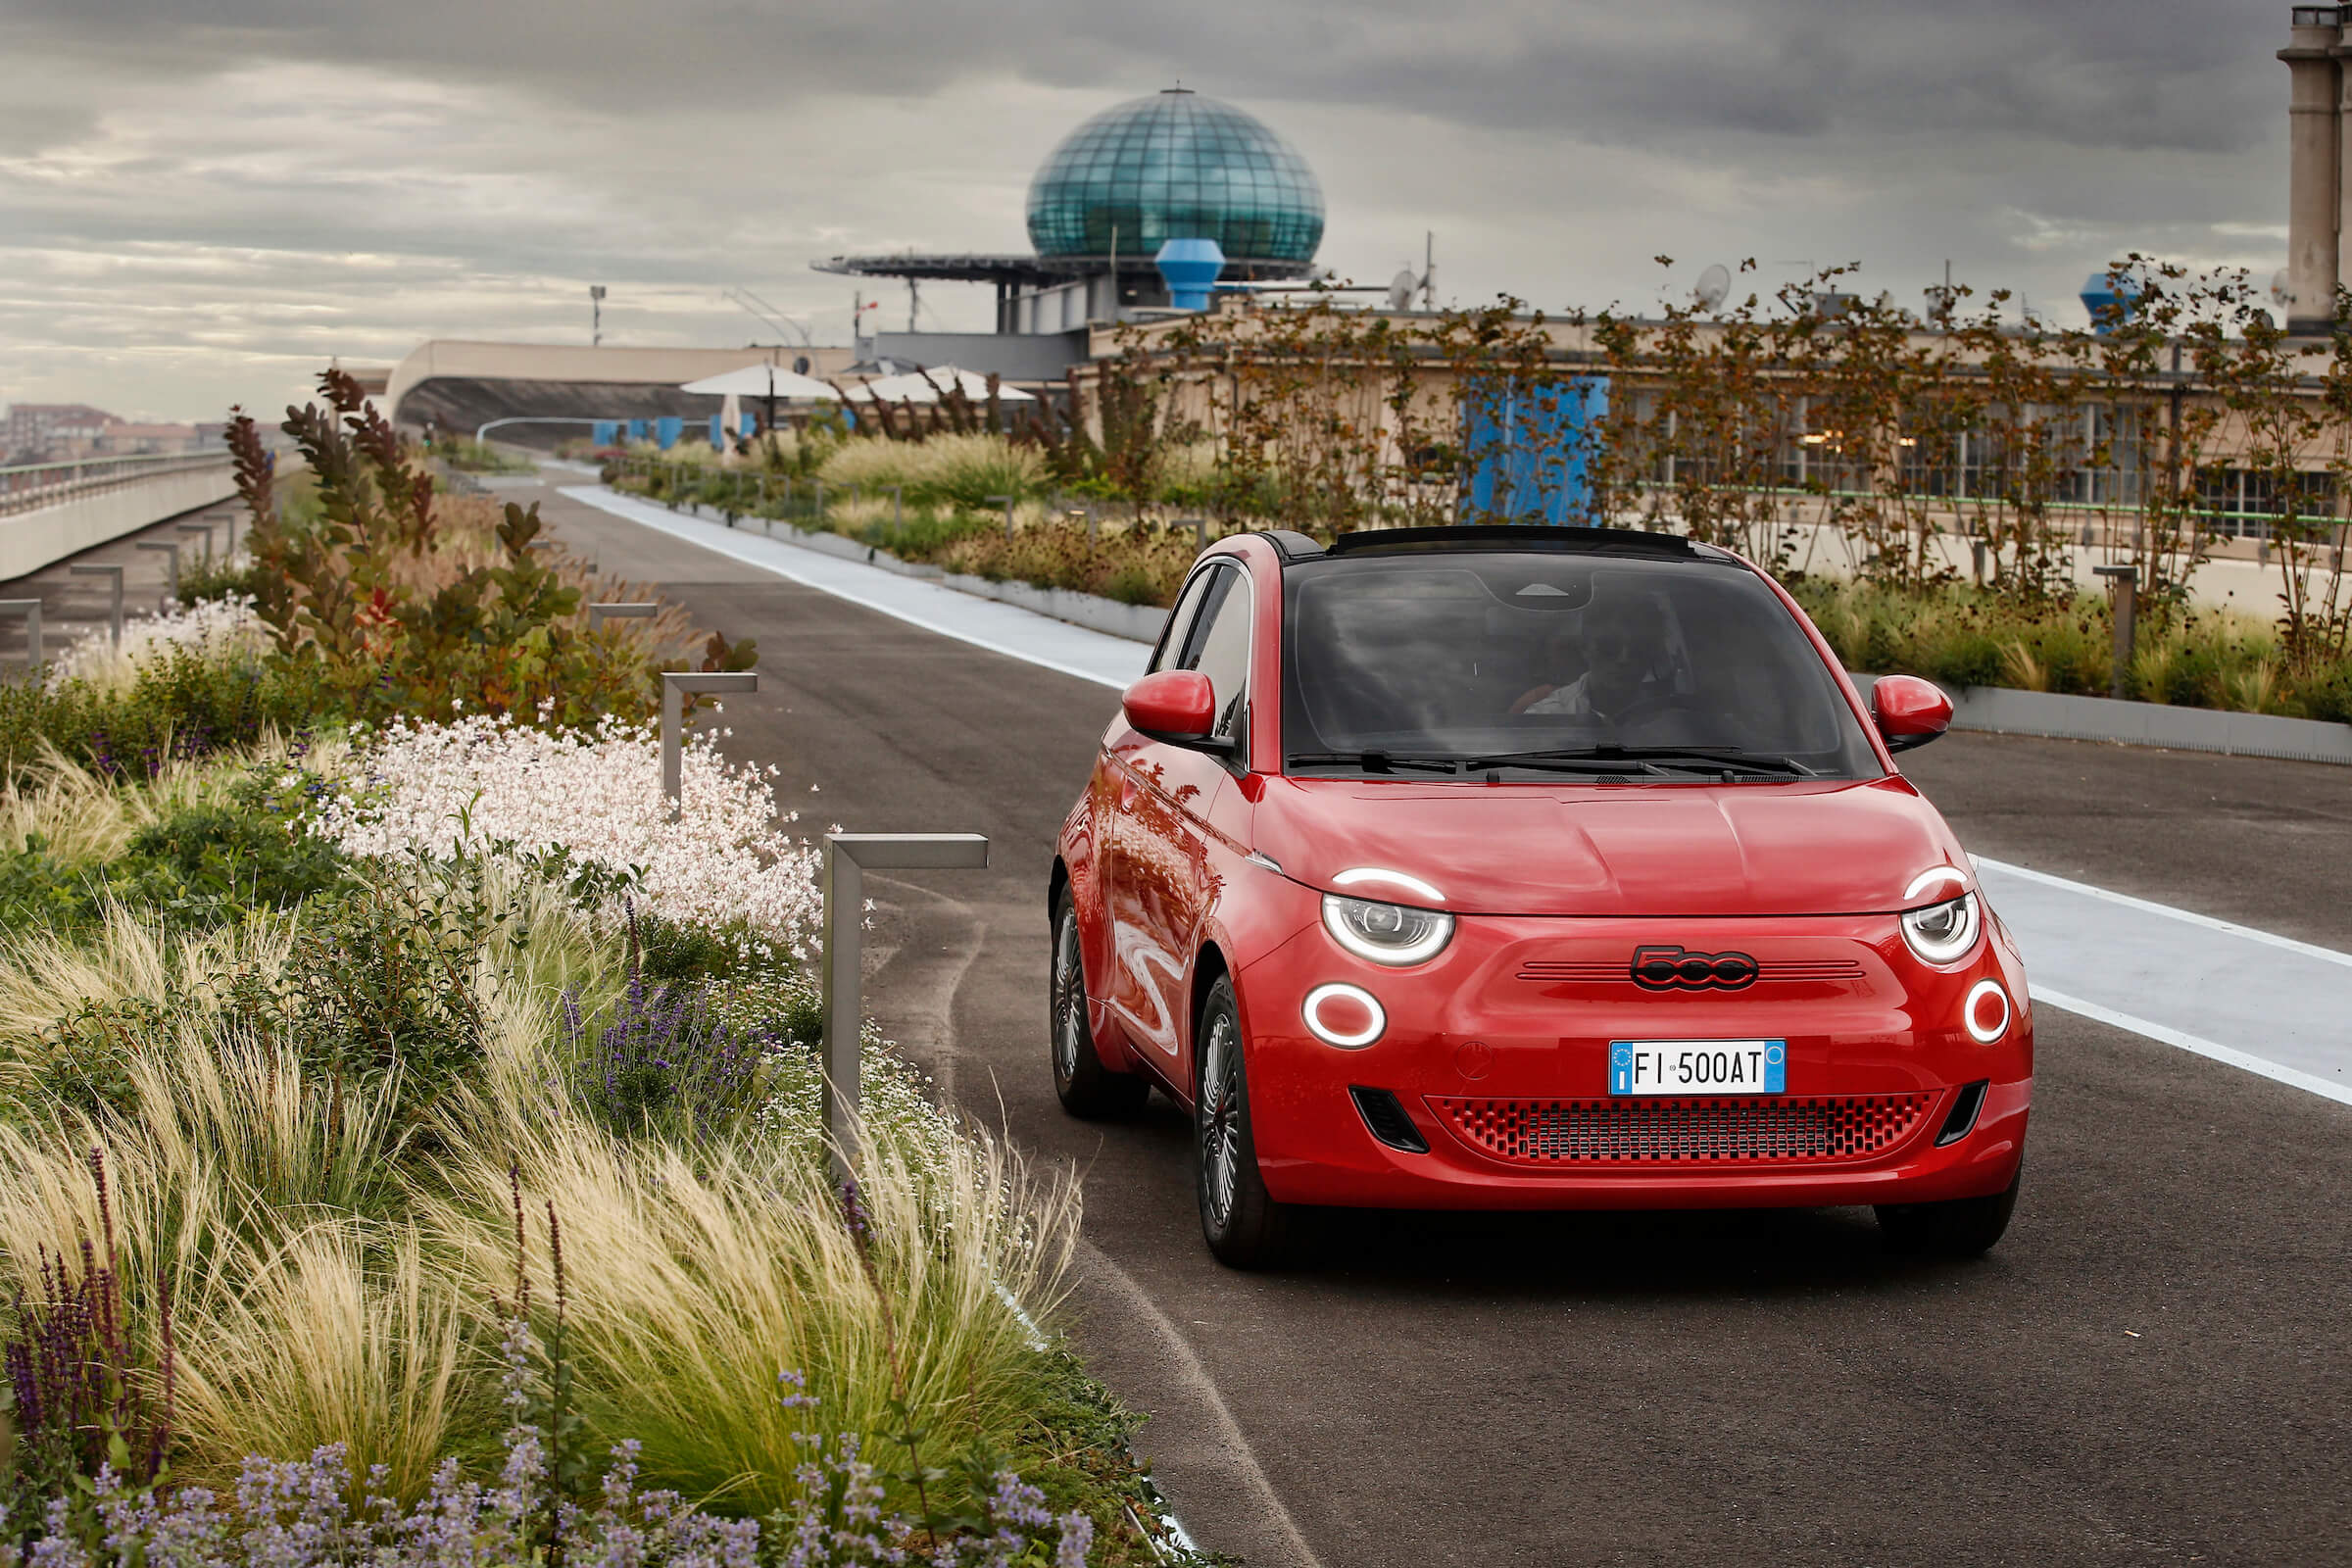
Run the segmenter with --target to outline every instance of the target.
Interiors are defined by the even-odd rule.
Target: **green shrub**
[[[12,772],[39,761],[45,747],[106,778],[151,777],[170,760],[190,760],[252,746],[272,729],[287,733],[309,727],[320,716],[323,697],[316,668],[243,654],[178,649],[145,664],[127,687],[105,687],[77,678],[41,687],[25,683],[0,684],[0,771]]]
[[[208,806],[182,811],[137,832],[124,855],[98,865],[59,861],[39,843],[0,861],[0,923],[80,927],[96,923],[109,902],[151,909],[166,925],[185,927],[234,920],[253,908],[284,909],[339,885],[345,864],[332,846],[248,806]]]

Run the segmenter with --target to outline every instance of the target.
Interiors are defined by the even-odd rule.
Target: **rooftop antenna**
[[[601,345],[601,306],[607,294],[606,285],[589,285],[588,290],[592,305],[592,347]]]
[[[749,289],[740,285],[729,288],[722,296],[781,334],[788,333],[797,334],[805,346],[812,346],[812,339],[807,328],[797,318],[786,315]]]
[[[1434,231],[1425,231],[1425,263],[1421,282],[1424,311],[1434,311]]]
[[[1394,276],[1388,287],[1388,306],[1393,313],[1401,313],[1409,309],[1413,295],[1420,285],[1420,280],[1408,265]]]
[[[2289,303],[2289,273],[2287,269],[2281,268],[2275,271],[2270,283],[2270,296],[2276,305],[2283,308]]]
[[[1694,301],[1700,309],[1709,313],[1717,311],[1729,295],[1732,279],[1729,270],[1723,264],[1711,264],[1701,273],[1693,292]]]
[[[1952,281],[1950,260],[1944,262],[1943,282],[1939,286],[1932,285],[1924,291],[1929,307],[1928,313],[1930,320],[1938,324],[1948,326],[1957,303],[1958,291]]]

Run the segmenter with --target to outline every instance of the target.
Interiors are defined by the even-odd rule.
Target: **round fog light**
[[[2006,1032],[2010,1021],[2010,1002],[1998,981],[1987,978],[1980,981],[1968,992],[1963,1010],[1963,1023],[1971,1037],[1981,1044],[1989,1045],[1998,1042]]]
[[[1302,1015],[1307,1028],[1324,1043],[1344,1049],[1357,1049],[1371,1044],[1384,1032],[1387,1021],[1383,1007],[1371,994],[1356,985],[1332,983],[1316,987],[1303,999]]]

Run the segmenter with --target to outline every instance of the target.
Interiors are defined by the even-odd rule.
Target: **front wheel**
[[[1077,918],[1072,898],[1066,890],[1055,900],[1054,955],[1050,985],[1050,1037],[1054,1087],[1062,1106],[1071,1115],[1091,1119],[1126,1114],[1139,1110],[1149,1097],[1149,1084],[1139,1076],[1112,1072],[1101,1061],[1094,1045]]]
[[[1205,999],[1196,1038],[1200,1042],[1201,1066],[1196,1109],[1198,1200],[1204,1236],[1213,1254],[1227,1265],[1242,1269],[1266,1268],[1280,1263],[1289,1252],[1296,1211],[1268,1196],[1257,1162],[1238,1006],[1229,977],[1219,977]]]
[[[1877,1205],[1875,1211],[1886,1243],[1896,1251],[1965,1259],[1985,1253],[2000,1240],[2014,1212],[2022,1181],[2022,1163],[2018,1174],[2004,1192],[1978,1198],[1928,1203]]]

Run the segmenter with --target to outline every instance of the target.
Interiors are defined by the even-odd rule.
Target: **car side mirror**
[[[1954,712],[1950,698],[1932,682],[1911,675],[1888,675],[1876,681],[1870,698],[1876,726],[1890,751],[1899,752],[1922,746],[1945,734]]]
[[[1214,750],[1211,736],[1215,723],[1215,698],[1209,678],[1198,670],[1170,669],[1148,674],[1125,691],[1121,703],[1127,722],[1146,738],[1173,745]]]

